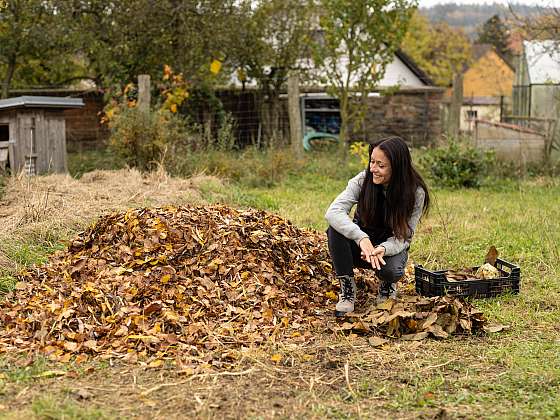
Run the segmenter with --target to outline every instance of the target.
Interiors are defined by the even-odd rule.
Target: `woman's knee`
[[[331,226],[329,226],[326,232],[329,239],[338,239],[343,236]]]
[[[404,275],[405,269],[406,260],[403,256],[400,255],[392,257],[386,257],[385,259],[386,263],[377,273],[380,278],[385,281],[390,282],[395,282],[399,279]]]

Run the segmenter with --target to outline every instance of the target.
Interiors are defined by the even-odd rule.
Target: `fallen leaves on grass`
[[[48,263],[22,275],[16,287],[0,305],[0,352],[37,351],[61,362],[91,358],[118,358],[132,362],[142,361],[149,367],[161,367],[167,359],[177,359],[180,366],[188,366],[192,360],[217,366],[235,361],[240,356],[231,350],[280,340],[309,341],[328,323],[316,314],[331,307],[336,293],[324,235],[295,227],[288,221],[270,213],[253,210],[240,211],[224,206],[192,207],[175,207],[134,209],[105,216],[70,242],[68,248],[55,254]],[[481,314],[463,301],[452,297],[428,298],[406,296],[402,302],[390,300],[348,320],[340,328],[363,334],[379,334],[411,340],[421,340],[429,335],[440,338],[458,332],[468,333],[479,330],[484,321]],[[282,356],[274,354],[272,361],[279,362]]]
[[[427,298],[419,296],[406,296],[401,300],[389,299],[378,305],[372,305],[363,312],[351,316],[338,329],[380,335],[414,341],[421,340],[429,336],[440,338],[446,338],[451,334],[468,334],[482,330],[486,323],[483,313],[475,308],[468,302],[449,296]],[[380,345],[380,341],[376,341],[374,346]]]
[[[78,355],[122,358],[133,361],[150,357],[149,363],[156,364],[163,358],[190,355],[208,362],[228,356],[227,347],[247,346],[286,336],[305,341],[312,337],[307,324],[320,321],[313,318],[314,309],[328,307],[334,288],[330,279],[331,268],[322,238],[317,233],[300,229],[276,215],[256,210],[239,211],[225,206],[173,207],[149,209],[135,209],[106,216],[71,241],[67,250],[55,254],[49,263],[22,276],[16,288],[0,306],[0,352],[16,349],[38,350],[63,363]]]

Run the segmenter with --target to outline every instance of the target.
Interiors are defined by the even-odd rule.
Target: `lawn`
[[[495,245],[502,258],[521,265],[521,294],[473,301],[491,321],[509,326],[508,330],[496,334],[410,342],[395,340],[381,347],[372,347],[365,336],[338,333],[324,334],[301,346],[290,343],[268,343],[243,353],[232,370],[205,368],[181,369],[172,365],[155,368],[124,364],[110,359],[83,364],[60,364],[22,354],[0,355],[0,418],[187,418],[274,418],[555,418],[560,417],[560,265],[559,261],[560,223],[560,182],[553,178],[533,178],[529,179],[486,182],[482,188],[474,190],[433,189],[434,204],[428,216],[422,220],[411,249],[411,259],[432,269],[479,265],[490,245]],[[200,203],[224,202],[237,207],[252,206],[280,214],[299,226],[325,230],[324,210],[359,166],[353,159],[342,166],[326,155],[307,159],[266,185],[256,183],[230,182],[207,176],[189,184],[191,191],[187,194],[185,181],[172,178],[146,179],[141,196],[126,190],[113,202],[111,189],[103,188],[103,176],[81,178],[78,184],[69,179],[65,199],[92,179],[99,183],[96,192],[81,189],[79,196],[99,200],[104,193],[107,208],[118,202],[119,207],[195,202]],[[14,227],[16,234],[2,237],[0,248],[0,290],[14,287],[13,271],[45,260],[66,239],[100,214],[96,207],[83,205],[82,216],[63,223],[56,220],[65,213],[51,215],[40,227],[34,222]],[[0,207],[2,214],[10,214],[10,185],[6,185]],[[117,177],[124,184],[129,179],[121,171]],[[51,181],[61,185],[57,177]]]

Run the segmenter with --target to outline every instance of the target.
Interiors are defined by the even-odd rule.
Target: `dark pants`
[[[332,259],[335,272],[337,276],[353,276],[353,268],[362,268],[373,269],[370,263],[361,259],[361,250],[354,240],[348,239],[331,227],[329,227],[327,231],[329,251]],[[406,249],[399,254],[392,256],[385,256],[384,259],[386,263],[380,270],[376,270],[376,274],[383,282],[390,283],[394,283],[404,275],[404,271],[408,257],[408,250]],[[373,245],[379,245],[374,242],[371,237]]]

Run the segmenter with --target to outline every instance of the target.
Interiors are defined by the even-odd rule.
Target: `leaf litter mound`
[[[298,228],[277,215],[257,210],[240,211],[223,205],[201,207],[191,206],[132,209],[107,215],[71,240],[66,249],[53,255],[46,264],[23,273],[16,287],[0,304],[0,352],[37,351],[59,361],[82,360],[95,357],[147,362],[155,366],[165,358],[186,359],[219,364],[235,357],[235,350],[279,340],[311,341],[317,332],[330,329],[417,340],[428,336],[445,337],[450,334],[476,332],[486,324],[482,314],[465,301],[449,297],[429,298],[406,296],[398,301],[390,300],[380,305],[369,305],[363,311],[336,323],[331,315],[337,291],[323,234]]]

